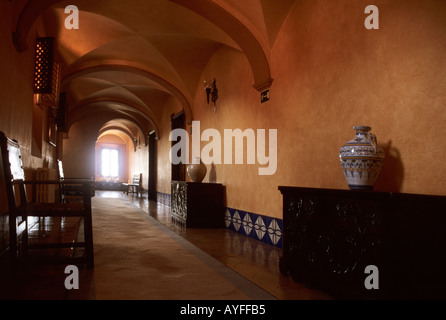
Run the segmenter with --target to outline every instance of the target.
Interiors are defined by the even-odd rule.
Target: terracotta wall
[[[42,137],[40,142],[42,146],[38,157],[31,156],[32,135],[33,121],[33,82],[34,60],[34,50],[32,49],[35,44],[35,40],[39,35],[39,30],[40,24],[38,23],[31,29],[27,43],[31,49],[21,53],[16,50],[13,44],[11,30],[13,30],[16,17],[14,10],[14,4],[11,2],[2,2],[0,5],[0,37],[2,41],[0,48],[0,64],[2,72],[0,79],[0,94],[2,98],[0,109],[0,130],[10,137],[17,140],[20,143],[25,169],[32,169],[44,166],[54,166],[55,148],[48,143],[45,134],[47,113],[42,107],[38,107],[42,116],[41,122]]]
[[[63,162],[65,175],[69,177],[81,177],[85,178],[90,177],[95,177],[95,156],[96,142],[98,137],[98,133],[101,123],[94,117],[90,118],[84,118],[80,121],[74,124],[70,129],[67,139],[64,140]]]
[[[274,43],[271,60],[273,83],[270,102],[260,104],[260,94],[252,88],[253,77],[244,54],[225,48],[217,51],[204,71],[202,80],[216,78],[220,96],[217,102],[217,114],[206,104],[203,86],[198,87],[194,103],[194,118],[201,121],[201,129],[214,128],[223,133],[223,129],[278,129],[278,168],[274,176],[259,176],[257,165],[216,165],[216,179],[227,187],[227,206],[260,214],[276,217],[282,217],[282,198],[277,188],[281,185],[347,189],[347,185],[339,164],[338,154],[340,146],[354,136],[353,125],[369,125],[377,136],[379,144],[385,148],[387,159],[375,190],[446,195],[446,164],[442,155],[446,146],[446,137],[442,134],[446,118],[446,32],[446,3],[442,1],[373,1],[366,3],[352,0],[340,2],[326,1],[299,1],[294,4]],[[380,11],[380,30],[367,30],[364,26],[366,4],[376,4]]]
[[[171,194],[171,164],[169,155],[171,147],[171,142],[169,141],[169,137],[171,130],[171,115],[177,113],[181,111],[181,107],[176,99],[170,98],[167,102],[163,109],[160,121],[160,128],[159,137],[156,148],[157,148],[157,192],[167,194]]]
[[[128,170],[128,181],[131,182],[134,174],[142,174],[142,186],[146,191],[148,188],[148,146],[144,145],[143,138],[138,133],[138,143],[136,149],[132,146],[128,150],[128,157],[129,161]]]
[[[0,37],[1,41],[0,52],[0,94],[1,98],[0,113],[0,129],[9,137],[15,139],[19,142],[25,171],[28,179],[32,179],[34,170],[40,167],[55,167],[56,148],[48,143],[45,136],[46,124],[46,111],[40,107],[36,106],[42,116],[38,119],[33,115],[33,85],[34,51],[35,40],[39,35],[39,22],[30,31],[27,41],[31,49],[19,54],[13,45],[12,35],[18,13],[14,9],[14,2],[8,1],[0,1]],[[8,222],[4,214],[7,210],[5,193],[3,189],[3,173],[0,172],[0,190],[3,190],[0,194],[0,256],[7,242],[8,230]],[[38,120],[41,134],[39,152],[32,154],[33,135],[32,128],[37,126]]]
[[[275,112],[275,117],[291,134],[286,136],[279,142],[290,148],[295,158],[293,162],[287,161],[290,152],[280,152],[279,164],[288,164],[284,169],[290,173],[288,180],[289,184],[339,188],[346,187],[336,155],[341,144],[353,137],[352,126],[358,124],[370,125],[387,154],[384,170],[376,189],[380,190],[436,194],[446,194],[446,180],[437,178],[446,175],[446,164],[440,158],[446,144],[446,139],[439,133],[445,124],[446,80],[443,75],[446,70],[446,33],[446,3],[442,1],[373,1],[380,9],[380,30],[368,30],[364,29],[364,4],[357,1],[347,1],[342,7],[331,1],[297,2],[273,48],[273,70],[276,80],[273,95],[279,97],[275,109],[285,106],[284,112]]]
[[[259,165],[216,165],[214,178],[227,187],[227,206],[273,217],[281,217],[281,196],[276,187],[283,185],[336,188],[348,188],[338,161],[339,147],[353,136],[352,126],[360,124],[370,125],[380,144],[385,147],[387,159],[376,190],[437,194],[446,195],[446,167],[442,154],[446,144],[442,131],[445,124],[446,82],[446,33],[446,3],[440,0],[342,1],[321,0],[317,1],[296,1],[275,39],[270,39],[272,44],[271,69],[274,82],[271,91],[271,101],[260,104],[260,93],[253,89],[252,71],[243,53],[223,47],[216,52],[203,72],[193,103],[194,120],[201,120],[201,129],[214,128],[223,134],[224,129],[278,129],[277,172],[271,176],[258,176]],[[3,40],[0,50],[2,72],[9,76],[1,78],[0,92],[5,108],[0,108],[0,129],[21,142],[26,168],[54,165],[54,149],[44,141],[41,158],[31,156],[32,134],[32,77],[33,61],[32,50],[18,54],[12,45],[11,32],[14,22],[13,3],[2,2],[0,6],[0,34]],[[64,141],[65,170],[71,174],[94,175],[94,150],[98,127],[94,120],[86,119],[72,128],[69,139]],[[178,103],[172,98],[167,103],[159,120],[161,137],[158,143],[157,192],[170,193],[170,170],[169,151],[170,115],[180,110]],[[216,77],[219,90],[216,114],[206,102],[202,82]],[[380,30],[366,30],[364,9],[367,4],[376,4],[380,11]],[[38,30],[32,29],[28,43],[32,45]]]

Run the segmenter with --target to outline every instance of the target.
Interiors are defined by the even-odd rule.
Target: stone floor
[[[259,286],[280,300],[299,300],[322,299],[331,299],[328,295],[318,291],[310,289],[299,283],[294,282],[291,278],[280,274],[279,267],[279,260],[282,254],[282,249],[278,248],[250,238],[226,229],[203,229],[185,228],[172,222],[171,217],[170,207],[158,204],[156,202],[148,201],[147,197],[126,196],[118,192],[99,192],[97,196],[104,197],[127,197],[132,203],[146,212],[152,217],[202,250],[252,282]]]
[[[49,297],[59,299],[118,299],[122,296],[128,299],[150,299],[161,296],[165,299],[178,299],[176,283],[186,285],[190,277],[199,277],[202,269],[191,270],[189,266],[180,266],[176,273],[166,270],[165,259],[160,260],[162,251],[173,252],[187,247],[192,254],[185,255],[185,259],[200,258],[191,261],[199,266],[204,262],[203,272],[216,281],[220,281],[223,275],[222,287],[226,285],[225,281],[229,279],[229,283],[223,299],[239,299],[248,293],[248,297],[272,297],[279,300],[319,300],[332,299],[327,295],[295,282],[289,277],[279,273],[279,260],[282,254],[281,249],[250,238],[226,229],[200,229],[186,228],[172,223],[170,207],[149,200],[145,197],[139,197],[111,191],[97,191],[93,203],[103,203],[93,214],[94,224],[96,217],[95,252],[95,269],[82,271],[83,289],[74,294],[66,291],[62,284],[66,276],[59,266],[47,266],[43,269],[25,270],[27,278],[23,278],[19,287],[13,285],[13,291],[0,292],[0,299],[15,298],[9,294],[14,293],[18,298],[35,299]],[[161,278],[164,285],[156,290],[150,285],[139,283],[134,272],[144,274],[145,279]],[[29,236],[41,236],[58,224],[47,223],[43,226],[35,226]],[[155,223],[161,232],[168,235],[164,240],[156,239],[156,234],[144,232]],[[128,225],[118,230],[126,206],[137,210],[131,210],[133,217],[123,222]],[[218,289],[214,296],[207,296],[197,291],[196,299],[208,298],[212,300],[219,294]],[[64,228],[65,235],[69,235],[76,226],[71,227],[65,223]],[[133,234],[132,224],[139,229],[138,234]],[[128,290],[128,294],[115,294],[121,290]],[[126,278],[118,279],[122,269]],[[0,282],[6,273],[0,270]],[[135,295],[133,291],[138,291],[145,294]],[[159,258],[146,260],[147,256]],[[195,293],[198,289],[185,291]],[[107,219],[115,219],[114,223]],[[125,208],[120,211],[118,206]]]

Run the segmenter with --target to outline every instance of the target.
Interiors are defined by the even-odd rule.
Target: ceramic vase
[[[357,126],[353,127],[356,132],[355,138],[345,143],[340,149],[340,153],[339,154],[341,166],[350,189],[353,190],[373,190],[376,181],[381,171],[385,156],[383,149],[378,146],[376,136],[370,132],[371,128],[368,126]]]
[[[207,169],[205,165],[198,156],[193,161],[187,168],[187,172],[190,178],[193,182],[202,182],[206,175],[207,171]]]

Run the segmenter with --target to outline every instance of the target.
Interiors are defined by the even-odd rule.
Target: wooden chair
[[[130,193],[134,194],[136,193],[138,197],[141,192],[142,186],[142,174],[134,174],[133,176],[132,183],[124,183],[122,184],[127,195]]]
[[[84,254],[80,262],[85,262],[89,268],[94,266],[92,221],[91,198],[91,182],[87,181],[60,181],[38,180],[40,181],[25,180],[25,174],[23,169],[20,151],[20,147],[17,141],[7,138],[3,132],[0,132],[1,159],[0,164],[2,168],[7,196],[9,212],[9,228],[10,234],[9,245],[11,257],[11,268],[16,270],[21,253],[25,258],[29,250],[38,249],[79,248],[84,248]],[[47,217],[53,218],[74,217],[78,217],[82,219],[83,223],[83,230],[84,238],[82,242],[76,239],[65,242],[56,242],[53,238],[51,243],[46,242],[30,243],[28,236],[28,222],[30,217],[36,217],[40,218]],[[83,199],[82,203],[66,204],[68,203],[36,203],[28,202],[26,185],[35,186],[41,184],[62,184],[78,185],[80,190],[82,190]],[[70,258],[70,262],[77,261]]]
[[[73,181],[73,180],[78,182],[78,184],[82,182],[90,182],[91,188],[91,196],[94,197],[95,193],[95,186],[93,178],[65,178],[62,161],[59,159],[57,159],[58,177],[60,181],[59,192],[59,196],[60,202],[65,203],[82,202],[83,198],[82,191],[81,189],[80,191],[78,185],[71,185],[66,183],[66,181]]]

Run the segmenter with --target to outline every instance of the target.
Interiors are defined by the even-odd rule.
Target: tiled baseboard
[[[260,215],[231,208],[226,208],[225,213],[225,224],[228,229],[235,231],[244,235],[277,247],[282,248],[283,222],[281,219]]]
[[[225,224],[226,228],[252,238],[277,247],[282,248],[283,223],[282,219],[275,218],[230,208],[225,208]],[[157,195],[157,202],[170,207],[171,205],[171,195],[158,192]]]

